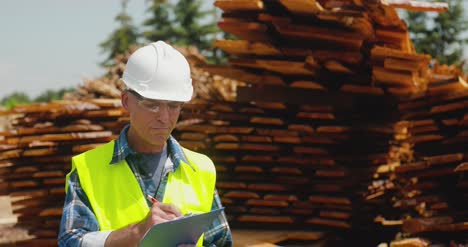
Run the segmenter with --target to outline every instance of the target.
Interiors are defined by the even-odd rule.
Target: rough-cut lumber
[[[434,3],[428,2],[409,0],[386,0],[387,3],[392,6],[396,8],[402,8],[407,10],[416,11],[426,11],[443,12],[447,11],[449,7],[447,3],[441,2],[432,2]]]
[[[284,5],[288,10],[296,14],[307,15],[313,14],[317,14],[325,10],[323,8],[318,1],[314,0],[280,0],[280,3]]]
[[[216,0],[213,5],[225,11],[256,11],[263,10],[264,6],[264,5],[262,0]]]
[[[245,55],[249,54],[260,55],[271,55],[269,56],[281,55],[281,51],[275,47],[270,44],[263,43],[257,42],[251,42],[244,40],[216,40],[213,46],[219,48],[230,54],[235,55]]]
[[[275,27],[279,33],[287,37],[295,39],[300,39],[313,40],[325,43],[326,41],[331,45],[341,46],[349,49],[350,50],[359,50],[363,44],[362,35],[358,33],[347,31],[336,31],[320,27],[300,25],[286,24],[280,23],[276,23]]]

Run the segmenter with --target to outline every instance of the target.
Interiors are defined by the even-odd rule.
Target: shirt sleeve
[[[218,217],[218,218],[214,220],[208,231],[204,232],[204,241],[203,245],[208,246],[229,247],[233,245],[231,233],[224,210]],[[212,210],[222,208],[221,200],[216,190],[215,190],[213,202],[212,206]]]
[[[68,182],[68,189],[65,200],[58,237],[58,246],[77,247],[84,246],[82,247],[91,246],[104,246],[105,241],[110,233],[111,232],[100,232],[97,220],[91,208],[89,201],[80,184],[77,172],[75,170],[70,176]]]

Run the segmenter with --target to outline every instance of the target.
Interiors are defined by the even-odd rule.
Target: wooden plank
[[[214,65],[204,65],[200,67],[206,71],[213,74],[217,74],[225,77],[234,79],[250,83],[259,84],[285,85],[284,81],[278,76],[271,75],[258,73],[259,74],[250,73],[243,70],[228,66]]]
[[[280,194],[268,194],[264,196],[265,201],[266,200],[273,201],[279,201],[294,202],[298,201],[298,197],[294,195]]]
[[[340,91],[349,93],[364,94],[374,95],[379,96],[383,96],[385,93],[383,89],[379,87],[371,86],[358,85],[350,84],[344,84],[340,87]]]
[[[338,220],[325,219],[321,218],[313,218],[305,221],[305,223],[315,225],[319,225],[333,227],[346,229],[350,229],[351,228],[351,224],[347,222]]]
[[[249,184],[248,187],[249,190],[256,191],[260,191],[277,192],[284,192],[289,190],[289,187],[285,185],[279,184]]]
[[[423,161],[424,159],[430,167],[432,165],[437,165],[444,164],[453,163],[461,161],[464,159],[464,155],[461,153],[458,153],[454,154],[450,154],[442,155],[427,157],[423,157]]]
[[[298,132],[305,133],[309,133],[309,134],[314,132],[314,127],[310,126],[312,125],[304,124],[291,124],[289,125],[288,126],[288,130],[296,131]]]
[[[246,203],[246,205],[251,206],[270,207],[288,207],[289,205],[289,203],[285,201],[272,200],[254,199],[249,199]]]
[[[335,120],[335,115],[330,113],[322,113],[304,112],[298,112],[296,115],[297,118],[301,118],[317,120]]]
[[[305,144],[337,144],[340,142],[338,141],[333,139],[333,138],[317,136],[306,136],[302,137],[302,142]]]
[[[72,148],[72,152],[75,153],[81,153],[95,148],[104,144],[106,143],[92,143],[92,144],[74,145]]]
[[[327,89],[323,86],[320,84],[316,82],[311,81],[299,80],[300,81],[295,81],[289,85],[290,87],[301,88],[313,89],[318,90],[322,90],[327,91]]]
[[[401,166],[395,167],[395,172],[398,173],[404,173],[416,171],[426,169],[428,166],[426,162],[420,161],[419,162],[415,162],[403,164]]]
[[[307,69],[304,62],[300,62],[283,60],[277,60],[247,59],[230,59],[230,64],[241,67],[267,70],[273,72],[279,73],[285,75],[310,76],[314,76],[315,74],[314,70]]]
[[[457,172],[464,172],[468,171],[468,162],[463,162],[465,163],[462,163],[455,168],[454,171]]]
[[[390,246],[393,247],[427,247],[431,245],[430,241],[425,239],[419,238],[406,238],[408,239],[404,239],[391,241]]]
[[[88,111],[84,111],[82,114],[83,117],[97,118],[100,117],[118,117],[127,116],[128,114],[128,112],[122,108],[120,109],[116,109],[102,110]]]
[[[250,211],[249,209],[248,213],[253,214],[273,215],[280,215],[281,213],[281,211],[277,208],[258,207],[257,207],[252,207],[254,208],[250,208]]]
[[[315,176],[319,177],[334,178],[346,177],[348,175],[346,171],[344,170],[326,170],[320,169],[315,172]]]
[[[234,21],[228,20],[230,21],[222,21],[218,22],[218,26],[224,31],[232,34],[238,38],[242,40],[246,40],[259,42],[270,43],[271,39],[267,33],[268,27],[264,24],[256,22],[247,22],[242,20],[238,20]]]
[[[187,140],[204,140],[208,139],[208,135],[203,133],[194,133],[196,132],[189,133],[185,132],[181,134],[180,139]]]
[[[216,0],[213,5],[227,12],[234,11],[259,11],[264,9],[264,5],[262,0]]]
[[[427,2],[411,0],[386,0],[387,4],[391,6],[396,8],[400,8],[412,11],[422,11],[443,12],[447,11],[449,7],[448,3],[440,2]]]
[[[189,148],[187,149],[198,150],[205,150],[209,147],[208,146],[205,142],[201,141],[194,141],[180,140],[179,143],[184,147]]]
[[[384,68],[386,69],[395,70],[408,71],[413,72],[417,72],[422,68],[424,64],[420,62],[416,61],[410,61],[402,59],[392,58],[385,58],[384,61]]]
[[[41,141],[45,142],[52,141],[67,141],[78,140],[95,139],[113,136],[111,131],[95,131],[93,132],[75,132],[71,133],[53,134],[49,134],[30,136],[19,137],[11,138],[7,140],[10,143],[15,144],[20,143],[18,144],[32,143],[36,141]]]
[[[431,59],[431,56],[424,54],[422,54],[410,53],[395,49],[385,47],[381,46],[374,46],[371,50],[371,57],[374,59],[378,59],[393,58],[405,60],[416,61],[418,62],[423,61],[426,63],[429,63]]]
[[[319,14],[319,13],[324,11],[324,9],[317,0],[280,0],[279,2],[284,6],[291,12],[295,14],[302,15],[314,15]]]
[[[237,199],[259,199],[260,197],[257,193],[246,191],[230,191],[222,195],[223,197]]]
[[[401,102],[399,105],[399,109],[402,111],[417,110],[415,109],[421,108],[432,105],[446,102],[447,101],[461,100],[467,97],[468,97],[468,90],[466,90],[467,91],[453,93],[442,95],[437,95],[437,97],[411,99],[406,102]]]
[[[239,137],[234,135],[228,134],[223,134],[221,135],[216,135],[213,139],[214,142],[238,142],[240,141]]]
[[[250,103],[255,105],[260,108],[264,109],[275,110],[285,110],[287,109],[287,105],[285,103],[279,102],[271,102],[253,101],[255,102],[250,102]]]
[[[434,96],[442,94],[452,93],[457,92],[461,92],[466,90],[466,87],[461,84],[458,82],[454,82],[452,83],[443,85],[435,87],[431,87],[426,91],[426,95],[429,96]]]
[[[435,217],[433,218],[416,218],[404,220],[402,228],[403,232],[408,233],[412,233],[412,234],[435,230],[436,226],[445,224],[449,224],[453,222],[453,218],[449,217]]]
[[[243,142],[256,142],[265,143],[269,143],[273,142],[272,138],[268,136],[260,136],[248,135],[246,136],[241,136],[240,139]]]
[[[339,219],[343,220],[347,220],[351,218],[351,214],[348,212],[337,211],[321,210],[319,214],[320,217],[326,218]]]
[[[347,198],[341,197],[323,196],[309,196],[309,202],[313,203],[328,204],[334,204],[351,205],[351,201]]]
[[[450,103],[443,105],[433,106],[430,111],[432,113],[442,113],[454,111],[461,110],[468,108],[468,100],[464,100],[464,101],[452,103]]]
[[[279,143],[296,144],[300,144],[302,141],[300,137],[274,137],[273,140],[274,142]]]
[[[354,65],[358,65],[362,63],[363,59],[363,55],[359,52],[336,50],[311,50],[310,52],[314,58],[318,60],[318,61],[335,60],[348,64]]]
[[[252,123],[257,124],[274,125],[284,125],[284,121],[283,120],[279,118],[267,117],[252,117],[249,122]]]
[[[267,56],[265,55],[272,56],[278,56],[282,55],[281,51],[277,48],[270,44],[257,42],[250,42],[246,40],[216,40],[213,46],[219,48],[228,53],[232,55],[250,55]]]
[[[265,223],[272,224],[270,223],[285,224],[294,224],[295,222],[293,218],[292,217],[284,216],[268,216],[248,215],[241,215],[237,220],[241,222],[250,223]]]
[[[292,104],[307,104],[330,105],[338,107],[351,107],[353,103],[353,94],[342,93],[324,92],[316,90],[277,86],[267,86],[257,87],[259,86],[245,87],[240,86],[237,90],[237,102],[243,102],[260,101],[269,102],[286,102]]]
[[[275,23],[274,25],[276,29],[280,34],[293,39],[309,40],[313,40],[317,41],[331,45],[340,46],[345,49],[354,50],[358,50],[362,47],[363,43],[362,34],[355,32],[343,30],[339,30],[313,26],[300,25],[296,24],[291,24]]]
[[[241,182],[217,182],[217,187],[223,189],[246,189],[247,187],[247,185],[245,183]]]
[[[258,162],[262,163],[267,162],[273,162],[273,158],[269,155],[246,155],[241,158],[241,161],[246,162]]]
[[[65,176],[63,172],[61,171],[42,171],[38,172],[35,172],[32,176],[32,178],[40,178],[57,177],[63,177]]]
[[[341,74],[352,75],[356,75],[357,73],[357,71],[355,71],[349,68],[343,64],[338,61],[332,60],[330,60],[325,62],[324,61],[323,65],[326,69],[332,73]]]
[[[239,173],[261,173],[265,171],[260,167],[251,165],[246,166],[238,165],[234,168],[234,172]]]
[[[410,87],[416,84],[416,77],[412,74],[394,70],[391,70],[376,66],[375,65],[372,69],[372,73],[378,85],[382,84],[383,85],[403,87]]]

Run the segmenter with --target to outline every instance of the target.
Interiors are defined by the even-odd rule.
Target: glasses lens
[[[132,90],[128,91],[133,94],[137,99],[138,105],[139,105],[146,110],[154,112],[159,112],[160,108],[164,105],[166,105],[168,110],[171,111],[176,111],[180,110],[184,103],[183,102],[169,101],[163,101],[147,99]]]

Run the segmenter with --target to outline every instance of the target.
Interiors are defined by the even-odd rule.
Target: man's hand
[[[140,229],[143,234],[142,236],[154,225],[169,221],[179,217],[183,216],[181,212],[175,205],[157,202],[152,205],[151,209],[146,218],[143,222],[139,223],[140,227]]]
[[[138,223],[116,231],[111,232],[111,233],[106,240],[105,246],[126,246],[124,247],[133,246],[137,246],[138,244],[146,233],[153,225],[158,224],[172,220],[179,217],[183,216],[179,209],[175,205],[171,204],[166,204],[157,202],[152,205],[151,209],[146,218],[142,221]],[[193,245],[180,245],[183,246],[195,246]]]

